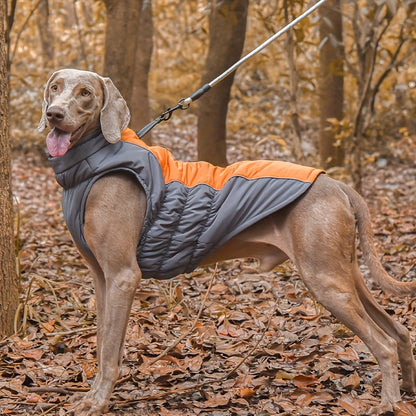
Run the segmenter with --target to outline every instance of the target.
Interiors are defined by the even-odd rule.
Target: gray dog
[[[46,141],[58,182],[64,187],[63,202],[64,215],[75,242],[88,263],[94,277],[98,325],[97,344],[98,372],[93,387],[74,410],[78,416],[100,415],[106,409],[119,373],[127,322],[135,292],[142,277],[168,278],[202,265],[233,258],[253,257],[259,259],[259,270],[266,271],[290,258],[295,264],[305,284],[316,299],[364,341],[379,363],[382,376],[381,405],[371,411],[375,414],[392,410],[394,403],[401,401],[397,366],[400,361],[403,379],[402,388],[414,393],[416,385],[416,370],[409,333],[379,306],[365,285],[356,260],[355,238],[358,233],[364,260],[373,279],[386,291],[397,294],[415,294],[416,284],[397,282],[386,273],[377,257],[373,244],[369,213],[365,202],[352,188],[330,178],[319,170],[271,161],[243,162],[220,169],[205,162],[186,163],[176,162],[164,148],[146,146],[128,128],[129,112],[124,100],[111,81],[92,72],[64,69],[53,74],[46,87],[40,128],[51,128]]]

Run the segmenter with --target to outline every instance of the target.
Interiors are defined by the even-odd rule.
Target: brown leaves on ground
[[[220,265],[199,319],[195,321],[213,274],[213,269],[200,270],[168,282],[144,281],[137,292],[128,329],[122,372],[112,398],[109,415],[263,415],[330,415],[365,414],[379,402],[381,385],[379,367],[362,342],[311,298],[292,266],[286,263],[270,273],[257,274],[253,262],[237,260]],[[53,178],[52,170],[36,156],[18,156],[13,163],[14,190],[19,210],[19,264],[22,283],[22,294],[18,320],[18,334],[0,343],[0,409],[4,415],[37,414],[65,415],[71,400],[77,400],[90,386],[96,372],[96,342],[93,288],[87,270],[72,243],[63,221],[60,206],[60,191]],[[397,277],[410,270],[406,278],[415,279],[416,244],[415,215],[416,167],[395,162],[380,169],[375,163],[366,167],[365,195],[373,215],[376,240],[384,264],[391,274]],[[408,327],[414,337],[416,330],[416,302],[412,299],[399,299],[386,296],[367,280],[378,300],[391,315]],[[394,415],[413,415],[410,403],[398,403]],[[181,341],[158,361],[153,360],[182,337]],[[414,397],[404,396],[404,401],[411,402]]]

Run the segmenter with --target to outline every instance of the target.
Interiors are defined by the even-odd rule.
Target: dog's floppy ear
[[[44,95],[42,105],[42,115],[40,121],[38,125],[38,130],[41,131],[48,127],[46,116],[46,113],[49,102],[49,86],[51,82],[55,77],[57,73],[58,72],[54,72],[49,79],[45,87],[44,91]]]
[[[113,83],[110,78],[101,77],[104,93],[103,106],[100,115],[100,120],[102,132],[106,140],[111,143],[115,143],[120,140],[122,131],[126,128],[130,120],[130,112],[124,99]]]

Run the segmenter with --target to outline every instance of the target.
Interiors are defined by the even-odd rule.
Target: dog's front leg
[[[92,388],[79,405],[73,410],[77,416],[100,416],[106,408],[119,373],[124,341],[129,315],[135,292],[141,278],[141,272],[137,262],[136,253],[137,247],[146,209],[146,202],[145,195],[131,177],[119,174],[104,177],[95,183],[89,194],[86,207],[84,231],[86,240],[95,258],[91,265],[93,273],[96,292],[98,329],[97,334],[97,348],[98,372]]]
[[[97,311],[98,325],[97,348],[98,372],[94,383],[90,391],[75,409],[75,414],[85,416],[96,416],[100,415],[105,411],[116,381],[119,374],[125,335],[132,302],[139,282],[141,274],[138,267],[122,270],[118,274],[105,277],[105,297],[103,305],[100,305],[100,301],[97,296]],[[99,315],[103,313],[103,317]]]

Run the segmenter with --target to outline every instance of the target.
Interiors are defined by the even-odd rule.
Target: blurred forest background
[[[407,0],[374,1],[362,0],[355,2],[332,1],[296,26],[292,32],[271,44],[237,71],[231,91],[227,121],[227,139],[230,145],[236,142],[245,149],[243,157],[247,159],[288,157],[326,166],[350,164],[355,150],[366,149],[364,160],[370,161],[399,152],[396,143],[416,133],[415,109],[416,83],[416,36],[415,1]],[[11,85],[10,97],[11,121],[10,135],[14,148],[32,148],[35,142],[43,148],[44,135],[36,132],[43,87],[48,77],[56,69],[67,67],[92,70],[112,78],[130,104],[133,128],[138,129],[165,109],[176,104],[179,98],[188,96],[201,85],[203,76],[209,81],[230,65],[222,55],[221,46],[229,42],[228,56],[237,42],[245,39],[243,53],[246,54],[303,11],[311,3],[297,0],[256,1],[178,0],[92,1],[33,0],[17,3],[10,35]],[[202,134],[208,129],[219,134],[223,127],[212,130],[209,126],[222,121],[214,119],[216,107],[220,107],[223,97],[205,102],[204,97],[186,113],[175,114],[173,123],[188,127],[197,124],[198,111],[211,113],[198,133],[201,142],[210,140]],[[213,148],[199,151],[199,158],[227,164],[225,149],[217,144]],[[211,41],[214,52],[210,51],[210,23],[213,30],[225,35]],[[397,156],[406,157],[404,144]],[[346,159],[335,155],[340,150],[346,153]],[[330,135],[329,150],[325,143],[325,135]],[[245,26],[245,12],[247,16],[246,31],[237,28]],[[224,20],[212,19],[214,12]],[[221,84],[214,88],[220,90],[228,88]],[[226,107],[219,110],[225,118]],[[320,129],[320,116],[325,120]],[[139,64],[135,57],[141,54]],[[147,101],[151,107],[148,116]],[[151,60],[146,68],[146,58]]]
[[[0,0],[0,163],[0,337],[15,334],[0,341],[0,414],[65,414],[74,392],[86,391],[95,374],[95,319],[93,290],[87,270],[71,240],[61,215],[60,191],[47,164],[44,150],[45,132],[38,131],[44,85],[54,70],[69,67],[91,70],[112,78],[130,105],[132,116],[131,126],[136,130],[219,74],[240,57],[248,53],[312,4],[306,0]],[[325,167],[330,174],[361,189],[372,214],[377,246],[384,266],[396,278],[416,279],[415,187],[416,183],[416,0],[328,0],[324,6],[239,68],[235,74],[212,89],[186,111],[177,111],[169,121],[159,125],[143,139],[170,149],[179,160],[205,159],[222,165],[244,159],[278,159]],[[205,415],[301,414],[322,415],[355,414],[376,404],[380,393],[379,367],[361,342],[314,302],[289,262],[268,273],[257,274],[251,262],[236,261],[222,264],[216,274],[209,268],[167,282],[143,281],[136,297],[126,341],[126,359],[110,414]],[[366,282],[381,304],[416,336],[416,301],[382,294],[363,269]],[[169,355],[154,365],[152,359],[164,350]],[[202,380],[215,380],[203,389],[194,388]],[[8,136],[12,147],[12,173],[8,156]],[[183,334],[187,335],[173,351],[168,350]],[[5,120],[9,85],[9,125]],[[13,180],[13,214],[11,176]]]

